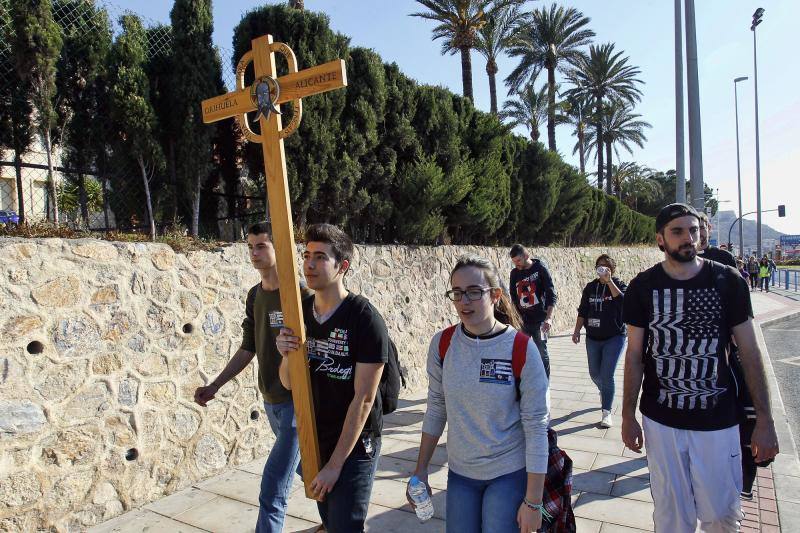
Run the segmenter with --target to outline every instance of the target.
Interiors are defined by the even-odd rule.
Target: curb
[[[771,467],[773,474],[784,475],[775,470],[779,457],[783,456],[779,463],[787,463],[794,466],[793,470],[800,473],[800,463],[798,459],[796,438],[793,434],[789,425],[783,400],[763,333],[763,328],[778,324],[800,317],[800,311],[790,310],[779,316],[762,321],[755,319],[757,341],[762,352],[762,358],[767,374],[770,390],[774,392],[781,410],[780,416],[774,416],[777,433],[788,435],[788,442],[780,443],[782,450]],[[778,519],[784,528],[792,525],[781,520],[780,502],[787,500],[782,500],[775,486],[774,492],[778,507]],[[789,474],[785,478],[794,480],[790,482],[792,492],[800,491],[800,478]],[[786,443],[790,450],[784,450]]]

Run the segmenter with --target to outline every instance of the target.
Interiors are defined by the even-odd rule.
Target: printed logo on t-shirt
[[[511,361],[502,359],[481,359],[480,372],[479,381],[483,383],[508,384],[513,384],[512,378],[513,374]]]
[[[273,310],[268,313],[268,318],[270,327],[273,328],[279,329],[284,327],[284,316],[282,311]]]
[[[525,309],[534,307],[540,303],[540,301],[536,295],[536,283],[538,279],[539,273],[535,272],[526,278],[517,282],[516,287],[520,308]]]
[[[720,348],[721,299],[717,290],[712,288],[692,289],[674,289],[652,290],[653,313],[650,325],[652,337],[652,355],[659,384],[657,403],[671,409],[712,409],[726,389],[718,386],[720,356],[718,352]]]
[[[309,359],[312,363],[312,372],[326,374],[327,378],[346,381],[352,379],[353,365],[350,359],[348,339],[348,330],[340,328],[334,328],[327,339],[321,339],[307,338],[307,351]]]

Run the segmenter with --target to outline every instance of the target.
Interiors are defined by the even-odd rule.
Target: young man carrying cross
[[[378,388],[384,365],[388,360],[390,343],[387,328],[379,312],[364,298],[351,293],[344,287],[344,279],[353,258],[353,242],[342,230],[329,224],[316,224],[307,229],[303,258],[303,271],[309,287],[316,293],[303,300],[303,314],[307,337],[307,349],[322,468],[309,487],[319,500],[318,505],[324,528],[330,533],[357,533],[363,531],[373,482],[381,447],[382,407]],[[277,348],[283,356],[280,367],[280,380],[287,389],[291,389],[287,355],[298,348],[299,339],[288,329],[283,328],[277,338]]]
[[[259,498],[259,513],[256,529],[256,533],[280,533],[283,528],[288,496],[300,458],[293,404],[291,394],[280,382],[278,372],[281,358],[276,348],[275,338],[283,324],[275,253],[269,224],[260,223],[249,226],[247,238],[250,261],[261,277],[260,282],[249,290],[246,302],[246,315],[242,324],[243,336],[241,346],[218,376],[209,385],[196,389],[193,401],[204,407],[214,398],[219,389],[245,369],[256,355],[258,363],[258,386],[263,398],[267,419],[276,439],[264,467]]]

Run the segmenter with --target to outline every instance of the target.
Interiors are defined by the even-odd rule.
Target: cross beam
[[[274,43],[271,34],[251,40],[251,50],[243,56],[237,66],[237,90],[202,101],[203,122],[208,123],[235,117],[248,140],[262,144],[268,201],[276,256],[284,324],[300,338],[299,349],[289,354],[289,365],[306,497],[315,498],[309,486],[320,469],[320,457],[306,348],[306,335],[301,306],[296,248],[293,229],[283,139],[297,130],[302,116],[302,98],[347,86],[345,63],[339,59],[298,72],[294,53],[285,43]],[[282,127],[281,115],[264,109],[258,97],[258,85],[261,80],[274,82],[268,86],[272,106],[292,102],[293,114],[288,126]],[[274,53],[284,55],[291,73],[278,78]],[[249,124],[247,113],[259,109],[260,134],[254,133]],[[255,81],[249,88],[244,86],[244,73],[250,63],[254,65]]]

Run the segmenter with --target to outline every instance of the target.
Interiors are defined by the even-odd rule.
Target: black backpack
[[[406,381],[403,375],[400,367],[397,347],[391,338],[389,338],[389,347],[388,360],[383,369],[378,391],[380,395],[383,415],[393,413],[397,408],[401,388],[406,388]],[[358,297],[358,301],[362,304],[358,311],[363,311],[369,303],[369,300],[363,297]]]

